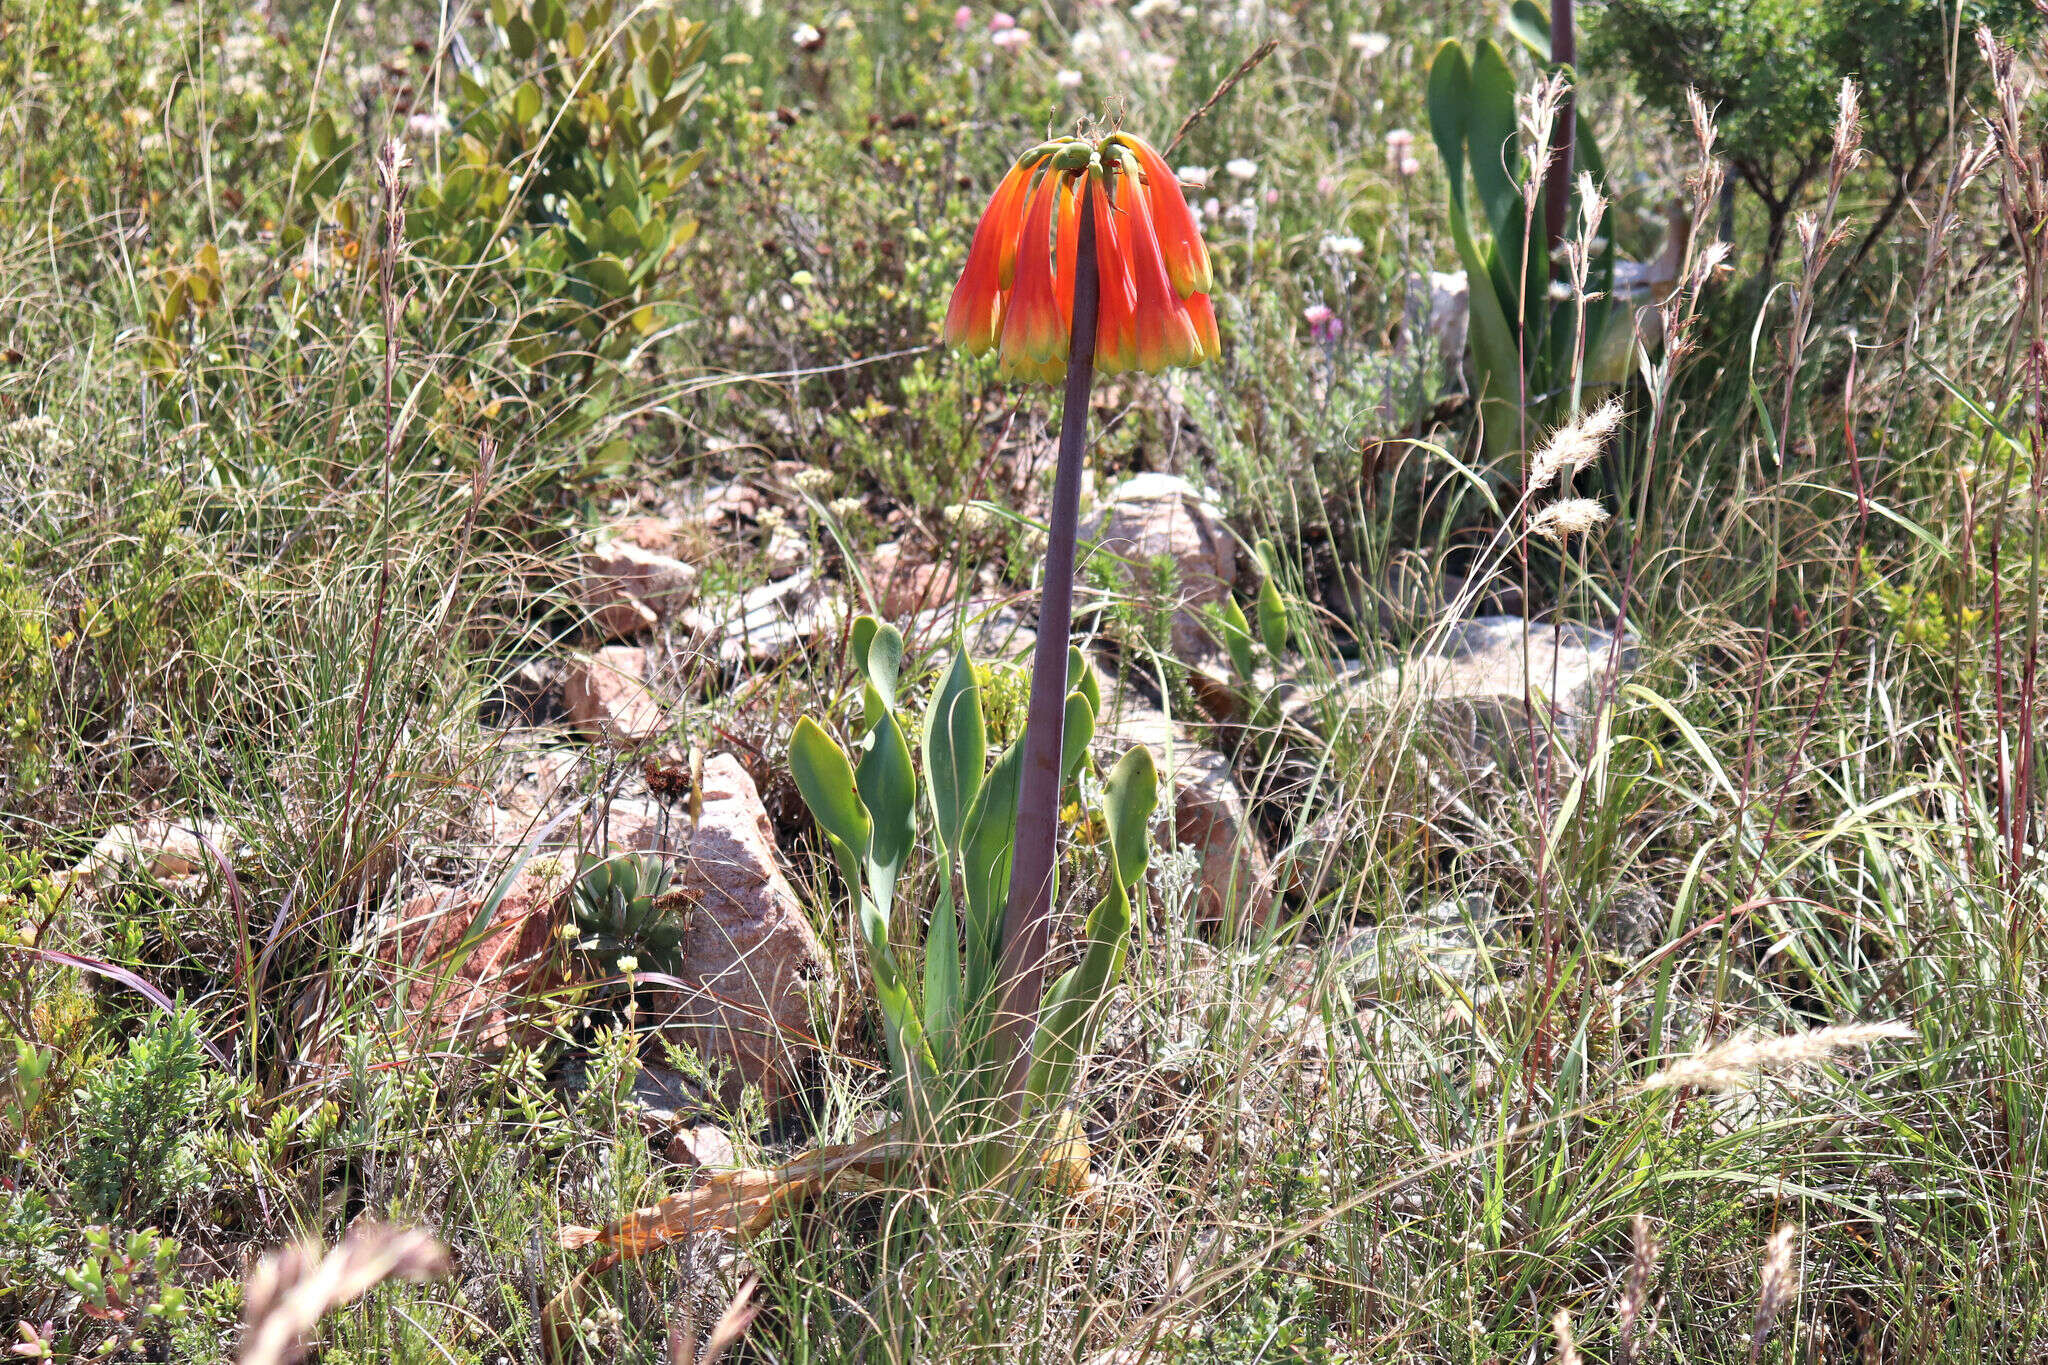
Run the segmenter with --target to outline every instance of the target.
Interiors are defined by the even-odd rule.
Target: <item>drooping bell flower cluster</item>
[[[1158,372],[1172,366],[1197,365],[1220,355],[1208,252],[1173,172],[1154,148],[1133,134],[1115,133],[1093,142],[1068,136],[1042,144],[1021,157],[996,188],[982,217],[947,312],[945,342],[977,355],[997,350],[1002,377],[1060,381],[1068,358],[1079,225],[1084,198],[1092,215],[1100,284],[1095,363],[1101,372]]]

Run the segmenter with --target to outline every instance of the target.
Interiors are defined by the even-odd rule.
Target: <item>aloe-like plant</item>
[[[989,763],[977,671],[961,645],[928,705],[921,736],[927,833],[938,864],[938,892],[922,947],[922,972],[915,974],[890,930],[898,885],[919,838],[920,782],[897,698],[904,645],[898,630],[864,615],[851,631],[854,660],[863,681],[863,710],[856,762],[808,716],[799,722],[789,749],[794,780],[831,847],[850,894],[881,1008],[899,1102],[916,1130],[977,1142],[1000,1136],[1018,1116],[1007,1102],[1010,1062],[1000,1010],[1006,908],[1017,822],[1020,776],[1028,732]],[[1101,787],[1097,808],[1108,866],[1103,897],[1086,918],[1083,958],[1050,987],[1034,1021],[1023,1118],[1046,1114],[1063,1103],[1099,1020],[1099,1005],[1122,971],[1132,917],[1132,898],[1148,863],[1148,824],[1157,801],[1157,774],[1149,750],[1139,745],[1123,756]],[[1080,784],[1100,700],[1091,672],[1070,656],[1068,674],[1082,681],[1066,698],[1061,779],[1069,798],[1094,799]]]
[[[1553,299],[1547,231],[1548,189],[1538,190],[1532,207],[1524,192],[1531,169],[1520,142],[1515,77],[1500,47],[1489,39],[1478,42],[1470,56],[1457,40],[1442,43],[1430,64],[1427,99],[1432,134],[1443,160],[1449,191],[1449,223],[1469,284],[1469,341],[1487,453],[1497,458],[1518,447],[1525,431],[1543,430],[1573,405],[1574,358],[1594,353],[1610,319],[1614,255],[1611,239],[1603,243],[1588,264],[1585,299]],[[1599,148],[1582,110],[1573,112],[1576,165],[1597,184],[1606,178]],[[1569,76],[1569,69],[1550,62],[1548,40],[1517,6],[1514,30],[1539,62]],[[1576,222],[1580,208],[1576,181],[1562,223]]]
[[[657,903],[669,883],[669,868],[658,858],[641,854],[621,854],[610,857],[582,856],[571,898],[577,933],[576,947],[608,972],[622,955],[636,959],[641,969],[673,975],[680,970],[684,924]]]

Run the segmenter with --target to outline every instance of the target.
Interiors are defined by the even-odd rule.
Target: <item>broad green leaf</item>
[[[1084,695],[1092,712],[1100,716],[1102,703],[1099,683],[1095,673],[1078,647],[1069,645],[1065,686],[1069,692],[1077,691]]]
[[[865,857],[870,842],[871,822],[857,791],[854,772],[842,749],[818,726],[807,717],[800,719],[790,742],[790,763],[793,778],[808,808],[825,832],[844,844],[855,857]]]
[[[1112,771],[1106,785],[1104,807],[1118,879],[1127,887],[1134,886],[1146,869],[1149,851],[1149,822],[1158,801],[1158,783],[1156,767],[1149,747],[1139,744],[1127,752]]]
[[[1221,631],[1225,647],[1240,681],[1251,682],[1255,668],[1252,637],[1249,624],[1241,608],[1232,595],[1227,594],[1220,609]]]
[[[516,124],[525,125],[530,124],[540,116],[543,100],[540,90],[530,82],[522,81],[514,90],[511,99],[512,117]]]
[[[538,41],[538,36],[522,15],[515,12],[507,16],[503,28],[508,49],[516,60],[524,61],[531,56]]]
[[[1519,144],[1515,78],[1498,46],[1488,38],[1477,42],[1471,64],[1468,139],[1473,181],[1504,266],[1502,282],[1514,281],[1521,262],[1521,240],[1526,224],[1519,180],[1524,170]],[[1541,240],[1541,223],[1535,226],[1536,239]],[[1518,313],[1511,298],[1510,317]],[[1540,293],[1531,302],[1544,301]]]
[[[1123,963],[1131,920],[1126,880],[1121,868],[1113,870],[1108,892],[1088,918],[1085,931],[1087,945],[1081,961],[1060,977],[1047,993],[1033,1041],[1033,1059],[1026,1086],[1028,1096],[1041,1108],[1060,1104],[1069,1089],[1081,1058],[1090,1050],[1100,1002],[1115,983]]]
[[[940,843],[945,849],[958,850],[967,816],[982,782],[986,759],[986,738],[977,679],[971,662],[956,642],[954,658],[927,711],[923,745],[929,798]]]
[[[598,254],[577,267],[582,277],[609,299],[625,298],[631,294],[633,287],[628,270],[623,261],[611,254]]]
[[[852,633],[852,653],[855,662],[887,706],[894,708],[904,648],[903,637],[896,627],[878,621],[872,616],[864,615],[856,620]]]
[[[1087,760],[1095,729],[1095,710],[1085,693],[1077,689],[1069,694],[1065,702],[1062,738],[1061,787],[1063,792],[1072,783]]]
[[[952,1036],[960,1015],[961,983],[956,909],[951,884],[951,868],[942,868],[941,892],[938,906],[934,909],[926,936],[923,986],[926,1037],[944,1059],[953,1053]],[[941,860],[949,864],[952,859],[948,856]]]
[[[1261,582],[1257,605],[1261,636],[1268,652],[1276,662],[1282,657],[1287,644],[1289,629],[1287,606],[1273,575],[1269,572]]]
[[[1001,925],[1007,899],[1011,851],[1014,844],[1023,743],[1021,736],[997,761],[984,780],[970,811],[963,837],[962,877],[966,897],[962,946],[968,1003],[976,1003],[990,984],[1001,945]]]
[[[1538,62],[1547,66],[1551,61],[1552,50],[1549,19],[1543,8],[1531,0],[1513,0],[1505,19],[1510,32],[1530,53]]]
[[[1471,102],[1471,68],[1460,43],[1452,38],[1440,44],[1429,67],[1426,100],[1432,135],[1442,159],[1449,188],[1453,222],[1465,222],[1469,213],[1465,181],[1465,161]]]
[[[868,872],[874,883],[870,893],[886,918],[896,880],[915,842],[916,780],[909,747],[894,713],[884,708],[866,740],[867,747],[856,772],[858,795],[873,825],[867,851]]]

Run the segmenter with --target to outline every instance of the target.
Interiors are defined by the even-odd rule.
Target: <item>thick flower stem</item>
[[[1546,248],[1554,261],[1569,229],[1568,214],[1574,174],[1576,73],[1575,68],[1558,109],[1546,185]],[[1576,68],[1576,38],[1572,0],[1550,0],[1551,57],[1554,64]]]
[[[1079,502],[1093,376],[1100,283],[1097,269],[1091,180],[1084,178],[1077,221],[1073,308],[1063,410],[1026,726],[1011,877],[1003,929],[999,1034],[1010,1063],[1008,1091],[1013,1107],[1021,1107],[1032,1059],[1032,1037],[1044,991],[1054,874]]]

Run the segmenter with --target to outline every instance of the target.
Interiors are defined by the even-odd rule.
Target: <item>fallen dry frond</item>
[[[328,1311],[353,1301],[388,1278],[416,1281],[439,1277],[448,1271],[447,1248],[425,1231],[363,1223],[352,1229],[340,1245],[322,1257],[318,1245],[301,1241],[267,1255],[251,1273],[245,1289],[245,1323],[239,1365],[283,1365],[305,1355],[307,1334]]]

